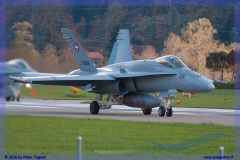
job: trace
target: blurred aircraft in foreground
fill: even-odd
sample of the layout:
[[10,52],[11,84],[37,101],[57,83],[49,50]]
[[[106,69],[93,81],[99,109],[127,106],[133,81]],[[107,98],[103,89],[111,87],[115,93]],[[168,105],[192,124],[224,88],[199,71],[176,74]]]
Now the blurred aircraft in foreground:
[[[10,75],[21,76],[22,74],[22,72],[35,72],[27,63],[27,62],[22,59],[15,59],[7,62],[1,62],[0,65],[1,70],[0,73],[1,77],[3,80],[1,81],[0,88],[1,95],[0,96],[4,96],[7,102],[8,101],[12,101],[17,100],[15,101],[20,101],[20,92],[22,84],[14,82],[10,79],[5,77],[7,76],[5,75]],[[30,84],[26,84],[26,86],[31,87],[31,85]],[[4,82],[6,83],[3,83]]]
[[[73,71],[68,74],[61,74],[41,73],[41,75],[30,75],[26,73],[22,73],[26,76],[9,76],[9,78],[17,82],[30,83],[34,84],[57,85],[74,86],[82,89],[88,92],[92,92],[96,94],[96,98],[90,105],[90,114],[98,114],[100,109],[110,109],[112,105],[116,102],[127,105],[127,106],[141,108],[144,115],[150,115],[154,107],[160,106],[158,112],[159,116],[164,116],[165,114],[169,117],[171,117],[173,112],[169,99],[175,97],[175,90],[182,92],[195,92],[193,93],[209,92],[215,89],[215,88],[212,82],[198,73],[188,68],[178,57],[171,55],[160,57],[154,60],[139,60],[133,61],[131,56],[130,49],[129,31],[126,29],[121,29],[114,44],[109,62],[109,65],[101,68],[96,68],[79,43],[72,33],[69,28],[62,28],[63,37],[69,44],[80,69],[78,69]],[[109,95],[103,104],[99,104],[97,101],[101,101],[103,93]],[[153,96],[149,93],[156,93],[156,97]]]

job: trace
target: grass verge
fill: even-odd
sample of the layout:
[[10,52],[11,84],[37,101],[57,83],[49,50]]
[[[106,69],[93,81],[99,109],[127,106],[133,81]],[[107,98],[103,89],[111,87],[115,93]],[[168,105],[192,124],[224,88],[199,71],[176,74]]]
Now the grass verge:
[[176,102],[178,99],[181,100],[181,104],[179,105],[180,107],[187,107],[206,108],[230,109],[234,109],[234,90],[232,89],[217,89],[213,91],[208,93],[197,93],[196,96],[193,96],[190,98],[186,96],[183,96],[182,93],[176,93],[176,97],[177,96],[174,100],[172,104],[174,106],[178,106]]
[[[73,93],[70,88],[71,87],[65,86],[60,86],[42,85],[33,85],[31,90],[25,87],[22,87],[21,92],[21,97],[30,97],[42,99],[58,99],[75,100],[73,99],[80,100],[91,100],[95,99],[95,94],[86,92],[82,90],[80,90],[75,96]],[[32,93],[35,92],[35,95]]]
[[83,136],[83,154],[197,154],[214,155],[218,154],[218,147],[224,145],[226,155],[232,155],[234,151],[234,126],[224,126],[212,124],[197,124],[175,123],[138,122],[129,121],[94,119],[84,119],[72,118],[54,117],[34,116],[12,115],[6,115],[6,154],[76,154],[77,146],[76,138],[79,136]]

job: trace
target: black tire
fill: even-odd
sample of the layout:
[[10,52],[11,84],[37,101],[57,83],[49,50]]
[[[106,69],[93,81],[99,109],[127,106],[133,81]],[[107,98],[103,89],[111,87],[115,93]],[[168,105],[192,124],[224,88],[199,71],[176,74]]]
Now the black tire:
[[158,113],[160,117],[164,117],[165,113],[165,108],[161,106],[162,107],[159,107]]
[[7,103],[8,102],[11,100],[11,96],[7,96],[6,99]]
[[97,101],[93,101],[90,105],[90,113],[93,114],[98,114],[99,112],[99,103]]
[[152,108],[142,108],[143,114],[146,115],[150,115],[152,111]]
[[166,110],[166,113],[167,117],[171,117],[173,113],[172,107],[170,107],[170,108]]
[[18,101],[16,102],[20,102],[20,97],[18,96],[16,100]]

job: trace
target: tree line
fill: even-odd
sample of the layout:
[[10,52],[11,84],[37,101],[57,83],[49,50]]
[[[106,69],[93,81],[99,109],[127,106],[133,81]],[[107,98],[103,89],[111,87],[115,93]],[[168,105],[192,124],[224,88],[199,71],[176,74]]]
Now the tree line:
[[[85,49],[89,51],[98,51],[108,59],[110,53],[118,31],[121,28],[126,28],[130,30],[130,36],[131,45],[146,45],[142,55],[136,55],[132,51],[134,59],[145,58],[143,59],[151,58],[166,54],[178,55],[191,68],[203,74],[208,74],[209,72],[206,68],[206,58],[210,53],[222,51],[228,53],[232,50],[234,18],[234,8],[230,6],[222,7],[215,7],[171,6],[97,6],[55,7],[51,6],[45,7],[41,6],[35,7],[13,6],[15,7],[8,7],[6,11],[7,39],[7,47],[10,48],[25,46],[32,48],[38,54],[57,58],[60,63],[63,62],[74,64],[74,59],[68,46],[61,36],[60,28],[65,27],[71,28]],[[23,42],[19,42],[25,33],[26,37],[22,38]]]

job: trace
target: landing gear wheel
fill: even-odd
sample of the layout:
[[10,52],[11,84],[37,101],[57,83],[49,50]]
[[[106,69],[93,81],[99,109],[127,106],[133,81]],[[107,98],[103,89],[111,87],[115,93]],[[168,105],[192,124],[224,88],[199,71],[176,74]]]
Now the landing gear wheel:
[[159,107],[158,113],[160,117],[163,117],[165,114],[165,108],[161,106],[162,107]]
[[152,111],[152,108],[142,108],[143,114],[146,115],[150,115]]
[[93,101],[90,105],[90,113],[93,114],[98,114],[99,112],[99,103],[97,101]]
[[20,102],[20,97],[18,95],[17,100],[17,102]]
[[14,101],[15,100],[15,96],[8,96],[7,98],[6,96],[6,101],[9,102],[10,101]]
[[11,101],[11,96],[7,96],[6,99],[7,102]]
[[172,107],[168,108],[167,107],[166,113],[167,117],[171,117],[173,112]]

